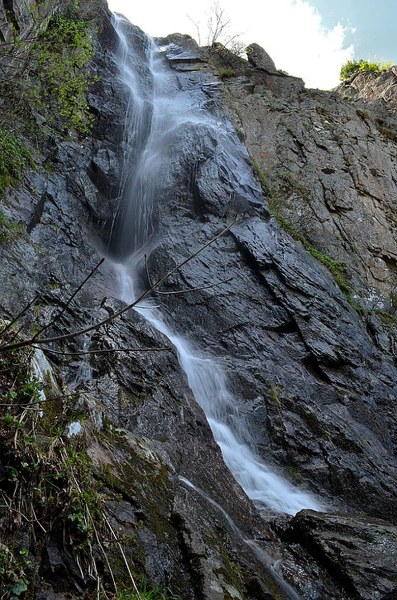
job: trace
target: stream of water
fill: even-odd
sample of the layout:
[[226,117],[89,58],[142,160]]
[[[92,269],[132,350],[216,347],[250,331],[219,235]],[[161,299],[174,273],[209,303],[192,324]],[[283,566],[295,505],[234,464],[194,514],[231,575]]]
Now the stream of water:
[[[198,109],[191,96],[186,96],[175,85],[172,75],[163,62],[161,52],[152,42],[148,40],[146,54],[151,80],[151,85],[144,85],[137,75],[140,66],[127,35],[128,24],[122,17],[115,17],[115,26],[120,39],[120,74],[130,96],[125,129],[125,168],[120,186],[120,204],[112,226],[116,249],[112,250],[117,256],[115,267],[118,277],[120,298],[130,304],[141,291],[142,257],[148,251],[155,228],[153,209],[156,200],[161,194],[162,173],[172,158],[169,142],[175,130],[187,124],[204,124],[208,127],[219,128],[219,124],[213,116]],[[293,514],[304,508],[321,510],[320,504],[310,495],[296,488],[280,475],[273,472],[255,453],[246,440],[250,438],[246,423],[239,418],[236,400],[228,389],[227,375],[215,358],[205,355],[175,333],[160,310],[149,299],[135,309],[156,329],[168,338],[177,350],[180,363],[196,400],[203,410],[210,426],[215,440],[221,449],[225,463],[246,493],[258,506]]]

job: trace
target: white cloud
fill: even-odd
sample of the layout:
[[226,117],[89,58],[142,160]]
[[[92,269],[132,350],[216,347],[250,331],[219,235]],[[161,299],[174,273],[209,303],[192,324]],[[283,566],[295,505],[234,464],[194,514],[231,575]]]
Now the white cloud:
[[[346,31],[340,23],[331,29],[327,29],[322,25],[321,16],[309,2],[304,0],[259,0],[223,0],[219,1],[230,19],[230,32],[241,33],[241,39],[247,44],[255,42],[263,46],[273,59],[277,67],[304,79],[307,86],[328,89],[338,84],[340,66],[354,55],[354,46],[344,47]],[[192,20],[204,31],[212,1],[201,3],[199,10],[196,0],[177,0],[136,2],[135,0],[108,0],[112,10],[124,13],[133,23],[139,26],[150,35],[157,36],[165,35],[177,31],[190,34],[197,39],[197,32]]]

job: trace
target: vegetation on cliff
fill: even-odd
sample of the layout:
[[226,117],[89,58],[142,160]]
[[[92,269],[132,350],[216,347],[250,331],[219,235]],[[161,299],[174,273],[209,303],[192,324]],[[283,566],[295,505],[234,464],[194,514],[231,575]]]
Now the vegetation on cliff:
[[391,60],[390,62],[385,63],[374,61],[370,61],[362,59],[357,60],[349,60],[341,67],[340,76],[340,81],[347,81],[360,72],[371,71],[369,72],[379,73],[379,74],[388,70],[392,64]]
[[94,41],[95,29],[90,22],[78,19],[76,3],[72,3],[65,12],[53,14],[45,26],[26,38],[14,28],[14,41],[0,46],[0,61],[1,65],[0,92],[2,99],[0,110],[0,195],[11,184],[17,184],[26,168],[34,165],[33,156],[39,145],[37,141],[57,136],[75,135],[84,136],[90,132],[95,117],[90,113],[87,98],[89,87],[97,80],[91,69],[91,61],[94,55]]

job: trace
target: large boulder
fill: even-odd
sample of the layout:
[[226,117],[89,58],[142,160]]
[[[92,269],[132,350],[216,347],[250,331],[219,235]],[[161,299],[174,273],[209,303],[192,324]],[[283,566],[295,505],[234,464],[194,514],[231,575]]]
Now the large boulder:
[[276,71],[276,67],[274,61],[266,51],[259,45],[255,43],[251,43],[246,49],[248,60],[253,66],[271,73]]

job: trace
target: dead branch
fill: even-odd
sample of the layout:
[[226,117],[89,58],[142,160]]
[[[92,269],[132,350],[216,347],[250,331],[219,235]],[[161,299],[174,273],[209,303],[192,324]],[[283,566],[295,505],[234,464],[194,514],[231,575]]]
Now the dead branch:
[[84,351],[66,352],[58,351],[48,348],[45,349],[47,352],[62,356],[77,356],[86,355],[107,354],[115,352],[125,353],[138,352],[157,352],[172,351],[172,348],[162,347],[155,347],[151,348],[115,348],[94,350]]
[[69,298],[62,309],[58,314],[54,316],[50,322],[42,327],[31,339],[33,341],[37,339],[40,334],[51,326],[60,319],[70,305],[73,300],[79,292],[84,286],[87,282],[95,273],[98,269],[103,263],[105,259],[103,257],[93,268],[83,281],[77,288],[73,294]]
[[169,278],[200,254],[228,231],[235,224],[237,217],[218,234],[172,269],[146,290],[135,300],[106,318],[92,325],[68,333],[47,338],[38,339],[35,337],[17,342],[4,344],[0,346],[0,352],[10,351],[29,346],[35,345],[39,345],[68,340],[98,329],[113,321],[120,316],[134,308],[143,300],[149,296],[155,291]]

